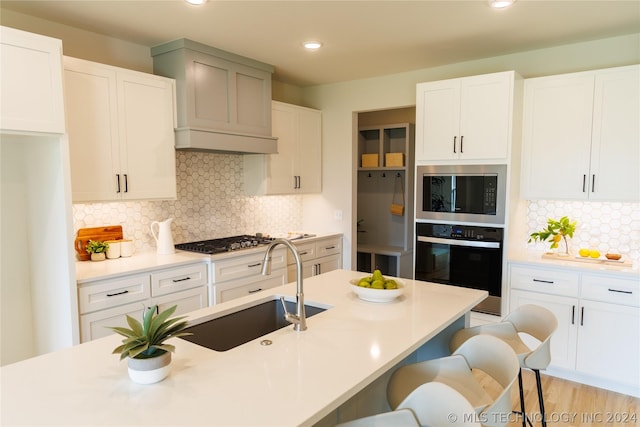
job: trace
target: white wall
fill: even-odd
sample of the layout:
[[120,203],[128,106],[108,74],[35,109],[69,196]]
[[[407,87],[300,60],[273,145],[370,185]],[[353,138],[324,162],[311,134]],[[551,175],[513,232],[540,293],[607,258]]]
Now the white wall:
[[[625,65],[640,63],[640,34],[630,35],[525,52],[368,79],[311,87],[303,89],[304,105],[323,110],[323,194],[316,196],[306,196],[304,207],[303,228],[322,223],[323,231],[337,231],[345,233],[343,267],[348,268],[355,264],[355,252],[351,254],[355,238],[355,168],[354,135],[356,124],[354,118],[355,112],[415,105],[415,85],[420,82],[510,70],[515,70],[525,78]],[[337,209],[344,213],[341,221],[334,220],[334,213]]]

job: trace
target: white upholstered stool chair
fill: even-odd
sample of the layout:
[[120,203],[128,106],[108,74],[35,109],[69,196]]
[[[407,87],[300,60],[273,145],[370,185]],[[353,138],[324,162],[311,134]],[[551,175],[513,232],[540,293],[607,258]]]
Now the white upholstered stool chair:
[[399,406],[395,411],[375,415],[340,424],[335,427],[417,427],[421,426],[438,427],[481,427],[476,418],[474,409],[468,401],[458,392],[445,384],[437,382],[429,382],[421,385],[412,392]]
[[[510,391],[519,371],[518,359],[511,347],[498,338],[486,335],[478,335],[469,339],[450,356],[401,366],[391,375],[387,388],[387,398],[391,409],[404,408],[404,402],[411,400],[411,396],[422,384],[434,382],[443,383],[452,388],[469,402],[477,420],[483,425],[493,427],[505,426],[509,421],[511,410]],[[471,369],[479,369],[492,378],[501,388],[499,395],[495,398],[483,387],[473,373]],[[418,404],[414,403],[411,408],[417,408]]]
[[[518,356],[520,367],[518,374],[521,414],[523,418],[522,425],[526,426],[527,418],[525,409],[521,367],[531,369],[535,374],[542,424],[546,426],[543,394],[539,370],[547,368],[551,360],[550,347],[550,340],[557,327],[557,320],[554,314],[546,308],[530,304],[519,306],[499,323],[484,325],[463,329],[455,333],[450,343],[450,349],[454,351],[472,338],[480,334],[494,336],[506,342],[515,352]],[[520,334],[529,335],[540,343],[533,349],[526,345]]]

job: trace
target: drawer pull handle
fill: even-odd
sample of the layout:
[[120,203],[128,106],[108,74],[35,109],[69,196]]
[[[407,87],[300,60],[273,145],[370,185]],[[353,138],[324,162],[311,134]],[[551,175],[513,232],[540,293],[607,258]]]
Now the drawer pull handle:
[[188,275],[187,277],[179,279],[174,279],[172,280],[175,284],[176,283],[189,280],[191,279]]
[[251,294],[261,291],[262,291],[262,288],[260,288],[253,290],[249,290],[248,293]]
[[248,265],[248,268],[251,268],[256,267],[261,265],[263,263],[255,263],[257,264],[252,264]]
[[325,250],[328,250],[335,249],[335,246],[329,246],[331,247],[326,247]]
[[307,255],[308,253],[308,251],[303,251],[305,252],[300,252],[299,255]]
[[533,281],[536,282],[551,284],[554,284],[554,281],[545,280],[539,279],[535,279],[534,277]]
[[622,290],[614,289],[609,288],[608,290],[609,292],[613,292],[627,294],[633,294],[633,292],[631,291]]
[[123,291],[111,294],[108,294],[105,296],[109,297],[118,296],[116,295],[121,295],[125,294],[129,292],[129,290],[125,290]]

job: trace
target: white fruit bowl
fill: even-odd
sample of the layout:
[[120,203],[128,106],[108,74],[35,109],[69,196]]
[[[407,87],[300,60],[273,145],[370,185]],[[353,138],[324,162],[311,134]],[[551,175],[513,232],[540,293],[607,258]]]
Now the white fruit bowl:
[[358,284],[360,279],[354,279],[350,281],[353,292],[361,299],[366,301],[380,303],[391,302],[403,294],[405,285],[401,280],[394,279],[398,286],[398,289],[379,289],[360,287]]

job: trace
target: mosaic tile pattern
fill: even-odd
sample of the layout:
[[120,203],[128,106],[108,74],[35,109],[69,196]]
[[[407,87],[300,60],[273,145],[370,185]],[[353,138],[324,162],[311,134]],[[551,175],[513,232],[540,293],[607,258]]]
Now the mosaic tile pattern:
[[243,160],[241,155],[176,151],[177,201],[142,201],[78,204],[73,205],[74,232],[81,228],[109,225],[122,225],[124,237],[134,239],[137,251],[154,250],[155,242],[149,230],[151,222],[174,218],[172,229],[175,243],[245,234],[254,234],[258,232],[275,234],[301,230],[302,196],[245,196],[243,192]]
[[[577,220],[576,232],[569,243],[570,253],[575,255],[580,248],[590,248],[597,249],[603,254],[607,252],[621,253],[624,258],[637,264],[640,259],[640,203],[557,201],[536,200],[528,202],[527,213],[527,226],[530,233],[543,229],[546,225],[548,218],[558,219],[566,215],[572,220]],[[540,251],[548,249],[548,243],[533,243],[529,246]],[[564,249],[563,243],[560,249]]]
[[[125,237],[134,239],[137,251],[154,250],[155,244],[149,230],[151,222],[174,218],[172,229],[175,243],[244,234],[265,233],[282,233],[301,230],[302,196],[244,196],[243,191],[243,160],[241,155],[177,151],[176,157],[178,198],[174,201],[153,201],[73,204],[74,229],[107,225],[122,225]],[[536,200],[527,202],[527,223],[528,233],[543,229],[548,218],[559,218],[565,214],[579,222],[574,238],[570,242],[570,249],[574,254],[580,247],[597,248],[603,253],[610,251],[622,253],[625,258],[636,263],[640,262],[640,203],[626,203],[573,202]],[[548,244],[536,243],[528,246],[531,250],[542,251],[548,249]]]

